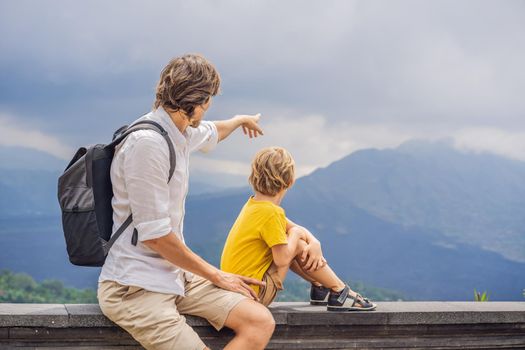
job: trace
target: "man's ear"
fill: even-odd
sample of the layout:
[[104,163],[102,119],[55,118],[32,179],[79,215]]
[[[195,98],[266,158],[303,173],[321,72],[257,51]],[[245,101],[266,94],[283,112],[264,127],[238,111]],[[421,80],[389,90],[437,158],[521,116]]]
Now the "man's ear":
[[179,110],[184,118],[190,121],[192,118],[185,110],[181,109]]

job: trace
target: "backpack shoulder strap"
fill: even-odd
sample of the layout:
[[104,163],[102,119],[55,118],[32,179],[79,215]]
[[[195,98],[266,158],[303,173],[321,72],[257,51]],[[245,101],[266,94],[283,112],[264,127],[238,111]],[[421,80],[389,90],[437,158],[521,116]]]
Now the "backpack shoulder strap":
[[[104,251],[104,254],[107,255],[110,249],[114,243],[120,236],[131,223],[132,221],[132,214],[130,214],[123,224],[120,226],[116,232],[112,234],[110,240],[106,242],[105,241],[101,239],[102,246]],[[134,229],[133,235],[135,235],[135,231]]]
[[[170,167],[169,171],[168,182],[170,181],[175,170],[176,162],[176,156],[173,144],[168,134],[162,126],[155,121],[147,120],[139,121],[132,125],[126,128],[124,127],[120,128],[114,135],[114,139],[107,147],[115,148],[120,143],[128,136],[132,133],[139,130],[152,130],[162,135],[166,141],[168,145],[170,157]],[[102,245],[106,255],[114,243],[131,223],[132,221],[132,214],[130,214],[123,224],[118,228],[116,232],[112,234],[110,240],[105,244]],[[132,235],[132,244],[136,246],[138,239],[138,233],[135,228]]]
[[[172,177],[175,170],[176,162],[176,157],[174,147],[172,142],[168,134],[162,126],[156,122],[151,120],[142,120],[144,121],[139,121],[134,124],[130,126],[124,131],[119,134],[117,134],[115,138],[107,147],[115,147],[119,144],[128,136],[132,133],[139,130],[151,130],[155,131],[163,136],[166,141],[168,145],[170,157],[170,167],[169,171],[168,182],[170,181]],[[116,131],[120,132],[122,128]]]

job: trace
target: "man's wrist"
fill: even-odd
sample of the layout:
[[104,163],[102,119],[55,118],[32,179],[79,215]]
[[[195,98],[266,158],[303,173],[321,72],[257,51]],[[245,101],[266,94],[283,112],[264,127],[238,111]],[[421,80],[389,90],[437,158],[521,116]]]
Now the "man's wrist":
[[235,122],[237,128],[238,127],[245,123],[246,116],[242,115],[237,115],[232,118]]
[[215,268],[210,274],[208,278],[209,281],[215,284],[216,284],[220,281],[221,277],[221,271]]

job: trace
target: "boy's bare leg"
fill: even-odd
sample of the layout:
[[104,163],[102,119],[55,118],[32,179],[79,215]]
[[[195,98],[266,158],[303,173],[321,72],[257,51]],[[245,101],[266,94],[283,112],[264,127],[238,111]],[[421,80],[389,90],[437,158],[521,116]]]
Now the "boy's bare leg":
[[[323,286],[331,289],[335,291],[340,291],[345,287],[345,283],[341,280],[329,266],[330,265],[326,264],[322,267],[316,270],[304,270],[298,262],[299,267],[302,271],[305,274],[315,281],[319,283]],[[302,251],[307,244],[305,241],[301,240],[298,245],[301,252]],[[300,254],[296,257],[295,261],[300,261]]]
[[343,289],[345,285],[330,268],[327,264],[315,271],[305,271],[300,265],[300,257],[307,244],[305,240],[297,238],[305,235],[301,233],[302,228],[298,227],[290,229],[297,232],[289,232],[288,248],[293,252],[293,257],[289,265],[285,266],[277,267],[278,274],[281,281],[285,280],[288,269],[291,269],[306,280],[317,285],[321,284],[323,286],[331,289],[335,291],[339,291]]
[[[294,239],[289,235],[295,235],[295,237],[305,237],[304,229],[298,226],[294,227],[288,232],[289,238],[288,244],[290,249],[294,252],[294,257],[290,263],[289,268],[304,279],[318,286],[319,284],[327,288],[330,288],[335,291],[340,291],[345,287],[345,283],[340,279],[337,276],[330,267],[326,264],[322,267],[316,270],[306,270],[302,268],[300,258],[307,244],[304,239]],[[282,267],[278,268],[279,276],[283,282],[288,270],[288,265],[286,268]]]
[[[311,277],[304,272],[300,265],[298,260],[297,255],[302,253],[302,249],[304,249],[304,245],[299,245],[298,240],[304,240],[305,235],[299,227],[295,227],[290,230],[291,231],[286,233],[289,237],[288,244],[290,246],[290,250],[294,251],[294,258],[292,258],[290,264],[282,272],[278,270],[280,272],[279,275],[281,277],[281,281],[284,281],[288,268],[305,280],[317,286],[321,285]],[[293,239],[290,235],[296,235]]]
[[[306,241],[301,239],[297,243],[296,250],[297,254],[294,260],[297,265],[294,266],[294,270],[296,266],[300,271],[298,275],[304,278],[303,275],[307,276],[306,280],[313,283],[312,281],[317,282],[323,286],[337,292],[341,291],[345,286],[345,284],[335,273],[327,264],[320,268],[316,270],[306,270],[302,267],[301,262],[301,256],[302,252],[307,245]],[[350,295],[354,297],[357,293],[350,288]],[[302,230],[302,228],[297,227],[292,229]]]
[[[301,264],[301,256],[308,243],[303,239],[289,239],[288,243],[289,247],[294,253],[294,258],[290,261],[290,265],[283,267],[276,267],[281,281],[284,281],[288,270],[291,269],[301,277],[315,285],[321,285],[336,292],[343,290],[346,285],[327,264],[316,270],[305,270]],[[358,294],[350,288],[349,292],[351,296],[355,297]],[[299,227],[295,227],[290,230],[305,230]],[[293,232],[299,236],[304,236],[297,232]],[[359,301],[357,305],[361,304]]]
[[290,270],[291,270],[299,276],[305,280],[317,286],[321,286],[321,284],[304,272],[304,271],[297,260],[297,258],[293,259],[290,266]]
[[304,273],[296,260],[297,257],[301,255],[307,242],[300,238],[305,236],[298,228],[293,228],[294,233],[291,231],[287,233],[288,237],[288,250],[291,252],[289,264],[278,266],[272,261],[272,266],[276,268],[279,277],[281,281],[285,280],[287,272],[290,269],[306,280],[311,282],[315,282],[313,278]]

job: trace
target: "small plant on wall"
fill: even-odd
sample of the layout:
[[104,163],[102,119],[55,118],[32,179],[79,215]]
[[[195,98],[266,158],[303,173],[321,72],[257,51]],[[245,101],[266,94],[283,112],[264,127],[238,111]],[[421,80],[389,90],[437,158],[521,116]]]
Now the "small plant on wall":
[[480,302],[484,302],[489,300],[487,292],[485,291],[482,293],[478,292],[475,288],[474,290],[474,300]]

